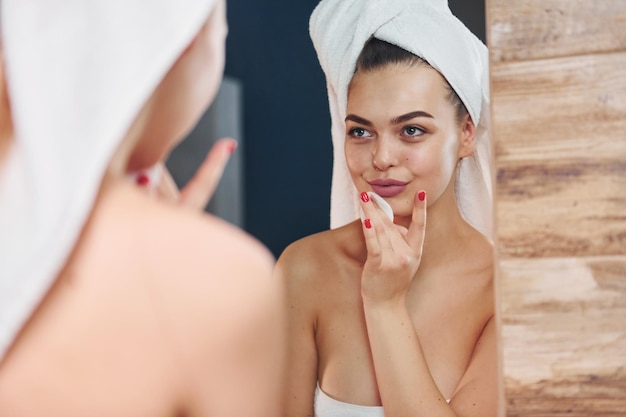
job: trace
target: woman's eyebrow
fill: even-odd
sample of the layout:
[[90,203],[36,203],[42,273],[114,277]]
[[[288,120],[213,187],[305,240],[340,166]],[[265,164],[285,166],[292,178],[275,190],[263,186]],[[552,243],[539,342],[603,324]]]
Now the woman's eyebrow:
[[434,118],[432,115],[424,111],[414,111],[391,119],[391,123],[394,124],[400,124],[409,120],[419,117]]
[[356,122],[356,123],[368,126],[373,126],[373,123],[370,121],[361,117],[357,116],[353,114],[348,114],[345,119],[345,121],[351,120],[352,121]]
[[[402,115],[398,116],[390,120],[392,124],[400,124],[409,120],[419,117],[434,118],[431,114],[424,111],[415,111]],[[348,114],[345,119],[345,121],[350,120],[362,125],[369,126],[373,126],[372,122],[366,119],[356,115],[352,114]]]

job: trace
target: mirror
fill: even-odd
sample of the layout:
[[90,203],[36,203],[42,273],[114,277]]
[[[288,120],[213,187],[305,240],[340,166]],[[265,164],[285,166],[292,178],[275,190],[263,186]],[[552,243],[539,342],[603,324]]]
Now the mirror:
[[[242,109],[245,145],[238,151],[243,160],[241,176],[245,179],[245,214],[242,226],[261,240],[278,256],[288,244],[304,236],[327,229],[328,221],[332,152],[329,131],[328,105],[324,78],[316,58],[308,34],[308,19],[318,0],[258,5],[254,2],[230,0],[229,7],[230,34],[226,73],[241,84]],[[451,10],[479,37],[485,42],[485,4],[481,1],[450,1]],[[259,39],[263,39],[264,47],[258,47]],[[256,62],[253,69],[249,62]]]

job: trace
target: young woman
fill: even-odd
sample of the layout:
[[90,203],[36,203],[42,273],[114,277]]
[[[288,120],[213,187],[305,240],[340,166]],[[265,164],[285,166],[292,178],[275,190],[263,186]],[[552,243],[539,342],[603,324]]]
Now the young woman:
[[[328,80],[336,155],[338,149],[355,189],[333,194],[333,215],[345,210],[345,206],[358,199],[363,219],[353,220],[331,230],[307,237],[289,246],[281,256],[275,270],[286,285],[288,317],[288,357],[284,416],[305,416],[495,416],[497,407],[496,337],[494,317],[492,247],[485,228],[480,232],[469,221],[489,215],[489,207],[470,204],[482,202],[481,188],[489,192],[488,182],[474,181],[476,195],[464,193],[460,181],[471,172],[462,167],[484,150],[485,126],[479,123],[486,100],[478,73],[486,69],[457,51],[468,43],[455,43],[456,51],[447,50],[443,39],[432,54],[407,51],[429,51],[423,42],[436,42],[441,29],[452,43],[457,37],[477,42],[444,5],[432,8],[433,2],[412,1],[392,2],[323,0],[310,20],[312,37]],[[446,66],[445,57],[452,53],[465,74],[458,74],[479,85],[466,87]],[[371,193],[381,196],[393,210],[393,220],[387,217]],[[336,161],[333,192],[338,182]]]
[[271,282],[272,257],[261,245],[242,232],[213,217],[151,196],[130,174],[157,165],[192,126],[214,96],[223,71],[226,25],[224,0],[168,0],[157,2],[142,0],[76,2],[3,0],[1,6],[3,47],[0,76],[0,342],[0,415],[5,416],[237,416],[275,416],[278,411],[284,341],[279,286]]

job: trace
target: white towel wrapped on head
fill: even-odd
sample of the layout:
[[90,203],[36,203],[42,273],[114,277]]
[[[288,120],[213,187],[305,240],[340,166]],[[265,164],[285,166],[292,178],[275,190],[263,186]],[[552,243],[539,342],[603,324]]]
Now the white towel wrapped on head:
[[425,60],[443,75],[465,105],[477,128],[476,137],[476,150],[474,156],[462,160],[458,173],[455,192],[461,213],[472,226],[491,239],[493,226],[492,211],[491,147],[489,137],[489,88],[487,47],[451,13],[446,0],[322,0],[313,13],[310,20],[310,33],[322,68],[326,76],[332,124],[331,128],[334,151],[334,158],[331,199],[331,228],[339,227],[359,217],[358,193],[353,184],[345,161],[344,146],[348,87],[354,74],[357,60],[366,42],[373,37],[400,47]]
[[110,160],[142,106],[206,21],[215,0],[1,0],[0,5],[1,39],[15,130],[15,137],[8,155],[0,167],[0,359],[64,265],[88,216],[105,170]]

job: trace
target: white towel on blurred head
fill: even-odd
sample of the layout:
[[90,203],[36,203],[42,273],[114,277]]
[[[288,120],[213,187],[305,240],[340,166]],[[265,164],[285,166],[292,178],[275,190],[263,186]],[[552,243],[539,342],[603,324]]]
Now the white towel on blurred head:
[[3,0],[0,4],[1,33],[9,91],[15,128],[15,140],[8,156],[0,168],[0,358],[56,277],[72,249],[90,211],[104,172],[114,152],[139,111],[169,69],[192,40],[206,20],[215,0]]
[[358,193],[351,180],[344,156],[345,121],[348,87],[354,73],[356,62],[365,43],[372,37],[394,44],[424,59],[443,75],[464,103],[477,128],[475,156],[461,160],[456,185],[456,195],[460,210],[465,219],[487,237],[492,238],[492,222],[491,145],[489,139],[489,99],[488,56],[486,46],[468,30],[450,11],[446,0],[322,0],[313,13],[310,20],[310,32],[321,66],[326,75],[332,124],[332,137],[334,149],[334,158],[331,200],[331,228],[339,227],[359,217]]

